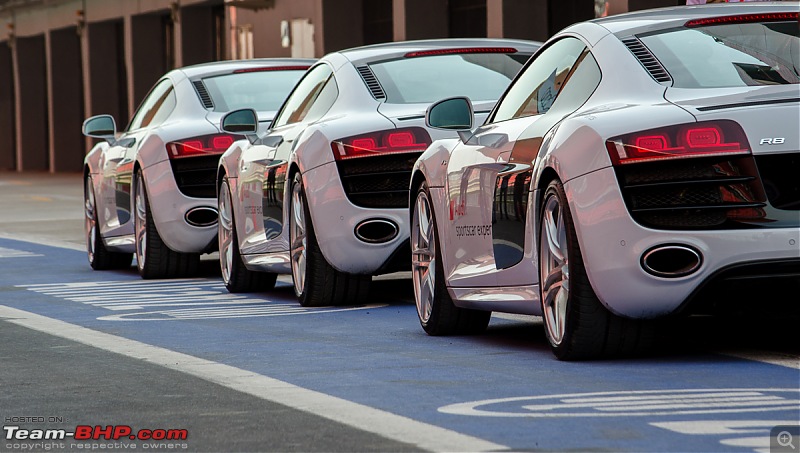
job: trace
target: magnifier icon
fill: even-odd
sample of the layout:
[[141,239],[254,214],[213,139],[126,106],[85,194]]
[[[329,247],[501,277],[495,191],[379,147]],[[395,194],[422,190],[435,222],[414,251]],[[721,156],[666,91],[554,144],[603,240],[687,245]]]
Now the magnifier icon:
[[777,440],[778,444],[782,447],[789,447],[793,450],[796,448],[793,444],[793,438],[791,434],[787,431],[781,431],[777,436]]

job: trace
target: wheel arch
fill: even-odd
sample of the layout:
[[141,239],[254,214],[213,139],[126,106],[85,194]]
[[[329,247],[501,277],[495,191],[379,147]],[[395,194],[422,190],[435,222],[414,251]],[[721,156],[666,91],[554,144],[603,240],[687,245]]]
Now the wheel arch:
[[425,174],[419,169],[415,169],[413,173],[410,181],[409,190],[409,218],[412,214],[413,210],[413,201],[416,194],[419,189],[422,185],[427,179]]

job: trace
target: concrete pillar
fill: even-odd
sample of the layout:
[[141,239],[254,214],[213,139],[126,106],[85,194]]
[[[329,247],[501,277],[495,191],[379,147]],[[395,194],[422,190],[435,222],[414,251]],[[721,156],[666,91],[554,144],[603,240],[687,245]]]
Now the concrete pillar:
[[[183,8],[180,7],[178,2],[176,2],[171,4],[170,14],[168,19],[171,24],[171,36],[165,36],[168,40],[165,44],[170,47],[171,53],[170,57],[172,61],[168,68],[168,70],[184,66],[183,57],[183,35],[182,31],[183,19]],[[206,30],[210,30],[210,28],[206,28]],[[206,33],[207,37],[210,33]]]
[[443,1],[421,0],[394,0],[393,7],[394,41],[439,38],[447,38],[449,34],[448,24],[449,18],[447,2]]
[[15,125],[14,79],[13,73],[12,50],[8,42],[0,42],[0,170],[12,170],[16,168]]
[[[83,99],[82,104],[84,111],[84,119],[94,115],[92,108],[92,90],[91,79],[92,75],[91,71],[89,45],[90,40],[89,37],[90,31],[88,26],[84,22],[80,29],[80,45]],[[94,140],[89,137],[84,137],[84,154],[88,154],[94,144]]]
[[52,172],[80,171],[85,153],[84,141],[81,132],[82,122],[85,118],[83,88],[83,72],[81,56],[81,43],[76,26],[50,31],[48,65],[48,70],[50,109],[50,168]]
[[16,92],[15,105],[16,103],[17,133],[16,147],[17,151],[17,171],[49,171],[48,133],[46,69],[45,52],[45,40],[44,35],[22,38],[17,36],[14,49]]

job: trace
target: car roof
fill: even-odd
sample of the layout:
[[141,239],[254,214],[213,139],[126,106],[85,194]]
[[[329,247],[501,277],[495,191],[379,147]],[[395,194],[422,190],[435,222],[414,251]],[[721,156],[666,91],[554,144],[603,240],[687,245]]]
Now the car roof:
[[257,58],[259,59],[237,60],[229,60],[197,64],[175,69],[174,71],[182,72],[185,76],[191,79],[198,77],[228,73],[236,70],[269,67],[294,66],[302,66],[309,67],[318,60],[310,58]]
[[469,47],[512,47],[521,52],[533,53],[543,44],[537,41],[501,38],[450,38],[448,39],[434,39],[391,42],[364,46],[346,49],[336,52],[352,61],[367,61],[377,58],[389,58],[401,56],[409,52],[442,49]]
[[682,26],[688,21],[696,19],[730,16],[744,14],[755,14],[789,12],[797,12],[800,2],[794,1],[774,1],[770,2],[746,2],[710,4],[691,6],[678,6],[652,9],[614,15],[589,21],[604,27],[614,34],[637,33],[667,29]]

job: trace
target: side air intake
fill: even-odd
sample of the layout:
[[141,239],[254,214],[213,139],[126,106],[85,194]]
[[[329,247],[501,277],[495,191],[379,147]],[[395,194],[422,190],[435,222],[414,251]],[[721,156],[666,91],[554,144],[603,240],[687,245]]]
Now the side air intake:
[[212,100],[204,84],[201,80],[192,82],[199,97],[205,108],[209,109],[213,109],[214,105]]
[[386,94],[372,71],[368,65],[363,65],[356,68],[358,71],[371,93],[374,98],[378,100],[386,99]]
[[622,41],[639,61],[642,65],[654,79],[660,83],[668,83],[672,81],[670,75],[658,60],[637,37],[631,37],[622,40]]

